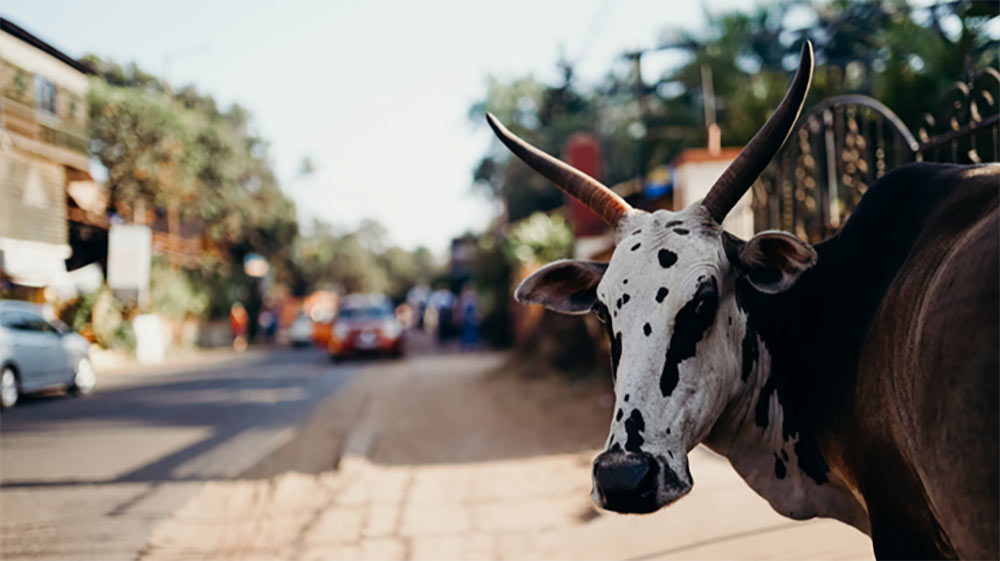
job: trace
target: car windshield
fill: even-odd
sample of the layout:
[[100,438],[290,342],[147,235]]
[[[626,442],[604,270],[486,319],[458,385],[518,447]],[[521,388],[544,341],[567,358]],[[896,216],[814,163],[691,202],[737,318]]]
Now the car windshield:
[[367,307],[359,307],[345,308],[341,309],[338,315],[338,319],[378,319],[391,317],[392,314],[389,308],[382,306],[369,306]]

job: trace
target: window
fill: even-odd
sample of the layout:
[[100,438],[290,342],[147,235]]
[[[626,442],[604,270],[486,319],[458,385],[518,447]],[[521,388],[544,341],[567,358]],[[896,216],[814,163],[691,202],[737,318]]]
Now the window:
[[55,86],[53,82],[39,75],[35,75],[35,90],[37,107],[42,110],[54,115],[56,114]]
[[0,314],[0,326],[10,329],[20,329],[20,315],[12,312],[8,312]]
[[52,334],[58,332],[53,326],[43,319],[33,314],[13,311],[0,314],[0,325],[6,328],[20,331],[24,331],[40,333],[48,333]]
[[39,333],[56,334],[59,332],[42,318],[31,314],[24,314],[25,318],[25,324],[28,330]]
[[387,306],[370,306],[366,307],[343,308],[338,315],[340,319],[379,319],[393,316],[392,310]]

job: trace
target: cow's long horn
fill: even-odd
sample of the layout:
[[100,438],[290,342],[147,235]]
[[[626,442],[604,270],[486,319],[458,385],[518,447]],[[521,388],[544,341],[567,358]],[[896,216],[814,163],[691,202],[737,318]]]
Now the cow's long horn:
[[813,51],[811,42],[807,40],[803,46],[799,68],[792,84],[778,108],[771,117],[749,142],[716,182],[702,203],[719,224],[766,167],[785,141],[798,117],[810,85],[813,67]]
[[607,187],[583,172],[551,156],[532,146],[509,131],[492,114],[486,113],[487,121],[497,136],[516,156],[568,194],[577,199],[597,214],[612,227],[616,227],[623,216],[632,210],[631,206]]

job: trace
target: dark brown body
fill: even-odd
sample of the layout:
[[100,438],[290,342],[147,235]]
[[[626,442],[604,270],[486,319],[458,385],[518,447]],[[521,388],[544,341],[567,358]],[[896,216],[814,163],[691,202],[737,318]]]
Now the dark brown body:
[[799,466],[820,484],[837,474],[867,511],[877,558],[999,558],[1000,496],[1000,277],[1000,165],[968,166],[912,164],[890,172],[872,187],[839,233],[814,247],[819,259],[787,293],[764,295],[742,284],[738,295],[753,325],[774,357],[769,379],[785,412],[786,433],[798,434]]
[[876,555],[881,558],[997,558],[1000,553],[1000,493],[998,487],[1000,428],[1000,316],[997,309],[1000,290],[1000,220],[998,216],[999,168],[915,165],[890,175],[867,209],[873,216],[856,216],[827,249],[835,260],[861,257],[857,274],[865,276],[857,295],[864,301],[879,301],[867,323],[864,310],[854,319],[864,335],[859,342],[855,384],[838,384],[837,401],[824,408],[829,414],[825,428],[817,431],[819,445],[830,466],[841,472],[867,505]]

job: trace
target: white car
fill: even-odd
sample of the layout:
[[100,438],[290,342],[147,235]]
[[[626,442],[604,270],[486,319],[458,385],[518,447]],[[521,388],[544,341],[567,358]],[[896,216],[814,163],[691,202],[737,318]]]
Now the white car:
[[313,323],[304,312],[299,312],[290,326],[289,335],[292,346],[299,347],[303,347],[312,345],[313,327]]
[[63,324],[54,324],[44,319],[40,308],[30,303],[4,300],[0,302],[0,407],[9,408],[16,404],[20,395],[53,389],[65,389],[76,395],[90,394],[96,386],[96,376],[88,357],[90,344],[86,339],[70,330]]

